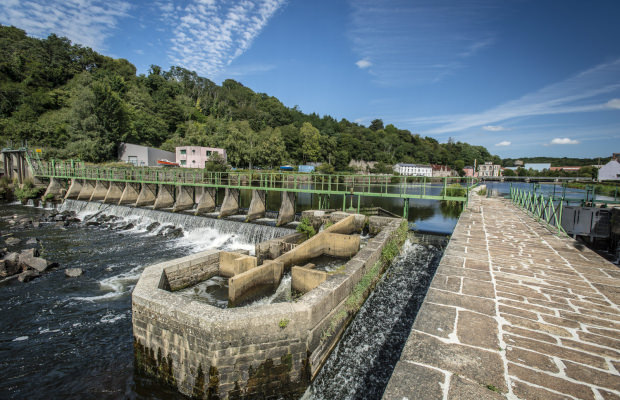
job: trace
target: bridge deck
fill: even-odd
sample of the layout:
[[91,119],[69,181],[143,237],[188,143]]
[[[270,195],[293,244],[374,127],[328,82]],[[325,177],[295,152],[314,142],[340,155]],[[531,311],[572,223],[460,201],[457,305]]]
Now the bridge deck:
[[481,198],[474,194],[470,200],[470,206],[462,215],[440,264],[385,393],[384,399],[538,399],[620,399],[620,269],[571,239],[554,236],[507,200],[492,198]]

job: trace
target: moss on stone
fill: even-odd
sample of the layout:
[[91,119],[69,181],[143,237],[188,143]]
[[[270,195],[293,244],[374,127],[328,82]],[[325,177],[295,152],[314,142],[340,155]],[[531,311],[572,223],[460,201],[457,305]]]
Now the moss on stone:
[[134,365],[137,372],[157,378],[158,380],[167,385],[176,389],[178,385],[174,376],[172,356],[162,356],[161,348],[158,348],[157,357],[155,357],[155,353],[153,349],[143,346],[140,341],[134,338]]

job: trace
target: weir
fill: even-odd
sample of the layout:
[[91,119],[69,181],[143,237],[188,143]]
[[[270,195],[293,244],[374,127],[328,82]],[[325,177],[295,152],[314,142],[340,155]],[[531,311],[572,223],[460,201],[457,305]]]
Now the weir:
[[[283,236],[279,245],[274,238],[269,245],[257,243],[255,257],[237,251],[227,252],[212,250],[146,267],[132,295],[132,312],[136,366],[143,372],[154,376],[185,394],[200,397],[202,392],[216,394],[222,398],[264,396],[270,395],[289,396],[300,395],[319,370],[345,329],[404,240],[408,227],[405,221],[398,219],[310,211],[305,213],[332,225],[300,245],[291,235]],[[332,254],[343,257],[343,265],[333,273],[322,274],[323,278],[312,282],[296,273],[294,286],[302,290],[297,300],[266,304],[259,301],[248,306],[221,308],[174,293],[218,276],[228,277],[229,304],[250,301],[249,296],[264,295],[274,291],[284,274],[298,268],[309,268],[308,261],[321,254]],[[370,223],[378,230],[361,251],[359,232]],[[277,247],[275,259],[264,250]],[[290,248],[282,253],[282,246]]]

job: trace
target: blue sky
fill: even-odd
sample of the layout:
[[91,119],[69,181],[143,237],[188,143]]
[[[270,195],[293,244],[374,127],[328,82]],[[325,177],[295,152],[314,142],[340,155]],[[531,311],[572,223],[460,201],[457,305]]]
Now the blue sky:
[[0,23],[16,26],[39,38],[53,32],[110,56],[126,58],[137,66],[139,73],[146,73],[152,63],[167,69],[174,64],[193,70],[219,84],[230,77],[257,91],[278,97],[287,106],[366,124],[376,118],[445,143],[449,138],[487,147],[491,153],[506,157],[542,156],[597,157],[620,152],[620,1],[542,0],[462,0],[365,0],[351,1],[323,0],[183,0],[126,1],[122,0],[1,0]]

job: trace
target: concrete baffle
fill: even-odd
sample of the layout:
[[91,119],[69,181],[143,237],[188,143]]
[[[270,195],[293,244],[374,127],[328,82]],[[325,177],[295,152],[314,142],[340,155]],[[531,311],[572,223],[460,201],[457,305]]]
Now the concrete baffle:
[[92,201],[97,201],[104,200],[108,191],[109,187],[109,182],[98,180],[95,185],[93,192],[89,200]]
[[135,204],[137,200],[139,195],[139,191],[136,186],[136,184],[130,183],[126,183],[126,184],[118,204],[120,205],[127,204]]
[[84,180],[78,196],[77,199],[80,200],[84,200],[88,201],[90,200],[95,188],[95,185],[93,181],[88,180]]
[[78,179],[71,179],[71,183],[67,192],[65,196],[65,199],[77,199],[81,191],[83,186],[81,181]]
[[122,184],[115,182],[110,182],[108,190],[103,201],[104,203],[109,204],[117,204],[120,200],[122,196],[123,192]]
[[173,207],[173,212],[176,212],[191,209],[194,205],[194,191],[193,187],[185,186],[176,186],[176,200]]
[[297,266],[293,266],[291,270],[291,285],[292,289],[298,292],[305,293],[310,291],[319,285],[327,279],[329,275],[327,272],[315,270],[306,266],[302,267]]
[[260,293],[264,293],[273,290],[279,285],[283,272],[284,267],[282,263],[276,261],[268,260],[263,265],[253,268],[229,278],[229,288],[228,295],[229,303],[233,305],[237,305],[248,299],[256,297]]
[[143,183],[140,192],[136,201],[135,206],[137,207],[154,205],[156,198],[155,191],[156,193],[156,188],[154,184],[149,184]]
[[252,221],[261,218],[265,217],[266,207],[266,191],[262,190],[252,190],[252,197],[246,220],[246,222]]
[[159,184],[158,187],[158,193],[153,206],[153,209],[160,209],[172,207],[174,204],[174,197],[173,195],[174,187],[169,185]]
[[214,211],[216,206],[216,200],[215,202],[216,194],[216,188],[200,187],[202,188],[197,189],[196,195],[197,197],[195,215]]
[[223,201],[218,218],[226,217],[237,213],[239,209],[239,199],[240,193],[239,189],[226,188],[224,201]]
[[276,226],[281,226],[293,221],[295,214],[295,192],[282,192],[282,200],[276,224]]
[[59,180],[55,178],[51,178],[48,186],[42,198],[46,198],[51,195],[54,199],[62,197],[61,196],[61,191],[63,187]]

